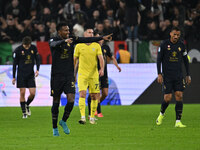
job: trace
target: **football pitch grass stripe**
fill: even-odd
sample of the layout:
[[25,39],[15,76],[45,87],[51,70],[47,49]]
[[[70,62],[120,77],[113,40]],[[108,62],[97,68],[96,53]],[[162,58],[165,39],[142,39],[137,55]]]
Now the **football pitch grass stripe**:
[[[161,126],[156,126],[155,121],[159,113],[160,105],[143,105],[121,106],[102,106],[103,118],[98,118],[97,125],[90,125],[88,119],[86,125],[80,125],[78,122],[80,115],[78,107],[74,107],[71,116],[68,121],[68,126],[71,131],[70,135],[65,134],[60,126],[58,126],[60,137],[52,137],[51,112],[51,107],[31,107],[32,115],[29,119],[22,119],[21,111],[19,107],[0,107],[0,150],[52,150],[64,150],[68,149],[73,150],[130,150],[200,150],[200,116],[199,118],[200,110],[200,104],[184,104],[182,122],[187,125],[187,128],[175,128],[175,104],[170,104],[166,112],[166,115]],[[60,107],[59,120],[62,118],[64,107]]]

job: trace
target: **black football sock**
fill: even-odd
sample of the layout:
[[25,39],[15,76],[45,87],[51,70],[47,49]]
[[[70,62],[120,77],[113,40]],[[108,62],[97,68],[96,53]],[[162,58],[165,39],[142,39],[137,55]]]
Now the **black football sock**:
[[53,128],[57,128],[57,124],[59,111],[59,103],[53,102],[53,105],[51,109],[52,114],[52,118]]
[[98,102],[97,111],[98,114],[101,113],[101,104],[99,103]]
[[33,97],[32,99],[30,98],[29,97],[26,103],[28,107],[33,100]]
[[69,117],[74,105],[74,102],[67,102],[67,103],[64,109],[64,113],[62,119],[62,120],[66,122],[66,121]]
[[21,108],[23,114],[27,112],[26,111],[25,106],[26,102],[20,102]]
[[166,109],[167,109],[167,108],[169,104],[169,102],[167,102],[164,100],[161,105],[161,113],[164,114]]
[[176,120],[181,120],[182,113],[183,107],[183,102],[181,101],[176,101],[175,112],[176,110]]
[[91,98],[89,94],[87,101],[88,99],[88,112],[89,116],[91,114],[90,110],[91,112]]

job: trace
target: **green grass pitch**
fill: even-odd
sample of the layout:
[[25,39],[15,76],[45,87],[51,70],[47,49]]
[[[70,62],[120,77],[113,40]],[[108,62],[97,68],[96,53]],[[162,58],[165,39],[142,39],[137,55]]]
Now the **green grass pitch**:
[[[200,150],[200,104],[185,104],[183,113],[182,122],[187,125],[187,128],[175,128],[175,113],[174,104],[170,104],[168,108],[162,126],[155,126],[155,121],[159,113],[160,105],[143,105],[121,106],[102,106],[103,118],[99,118],[97,125],[90,125],[87,119],[86,125],[80,125],[78,122],[80,116],[78,107],[74,107],[71,116],[68,121],[68,126],[71,131],[70,135],[64,134],[61,127],[59,126],[60,137],[53,137],[52,135],[51,112],[51,107],[31,107],[32,115],[29,119],[21,119],[21,111],[19,107],[0,107],[0,150]],[[60,107],[59,121],[61,119],[64,107]]]

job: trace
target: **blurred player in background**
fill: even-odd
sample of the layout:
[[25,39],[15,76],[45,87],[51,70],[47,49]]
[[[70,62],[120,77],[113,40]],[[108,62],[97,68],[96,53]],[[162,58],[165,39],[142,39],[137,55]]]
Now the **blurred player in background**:
[[[107,97],[108,93],[108,81],[107,64],[107,57],[109,57],[113,62],[113,63],[119,71],[120,72],[121,72],[121,68],[119,67],[117,62],[115,58],[112,54],[110,49],[109,46],[104,43],[104,40],[100,40],[102,41],[99,41],[99,43],[101,47],[102,52],[104,60],[104,74],[103,76],[99,78],[100,83],[101,95],[100,99],[98,101],[97,112],[94,114],[98,116],[96,117],[103,117],[103,115],[101,111],[101,107],[100,103]],[[89,118],[90,116],[90,110],[91,98],[92,97],[88,96],[88,106]],[[101,35],[97,32],[95,32],[94,35],[98,37],[99,36]],[[100,68],[99,62],[98,61],[98,71]]]
[[[39,56],[36,46],[32,45],[31,43],[32,41],[30,37],[26,36],[27,37],[24,37],[22,41],[22,45],[16,48],[13,54],[13,60],[14,58],[13,65],[13,77],[12,84],[15,85],[16,79],[15,77],[16,71],[17,68],[17,88],[21,89],[20,90],[20,103],[23,115],[22,119],[23,118],[27,118],[27,114],[29,117],[31,114],[31,112],[29,106],[33,100],[35,96],[36,91],[36,87],[35,78],[36,77],[39,75],[39,69],[40,65]],[[30,94],[27,101],[25,101],[25,96],[26,88],[28,88],[30,93]],[[34,74],[34,65],[36,61],[37,70]]]
[[[176,120],[175,127],[186,127],[186,125],[183,125],[180,120],[182,115],[183,105],[182,98],[183,100],[183,91],[185,87],[185,85],[183,77],[182,66],[182,62],[184,62],[186,70],[186,83],[189,84],[191,83],[191,79],[189,71],[189,64],[187,56],[187,51],[185,47],[184,43],[179,40],[180,38],[181,32],[179,28],[175,27],[171,29],[170,35],[170,39],[164,41],[161,45],[158,51],[157,64],[158,77],[157,79],[158,83],[162,84],[163,83],[164,96],[164,100],[161,105],[161,110],[156,122],[157,125],[161,125],[164,117],[165,111],[167,108],[172,98],[172,92],[173,90],[175,94],[176,104],[175,108],[176,114]],[[161,63],[162,65],[162,73],[161,70]]]
[[[85,112],[85,104],[86,92],[89,85],[89,91],[91,98],[91,112],[90,123],[92,124],[96,124],[95,120],[94,115],[96,111],[98,103],[98,98],[100,93],[99,84],[99,76],[103,76],[104,74],[104,62],[100,45],[98,43],[95,42],[91,43],[85,43],[77,44],[75,48],[74,59],[75,65],[76,67],[79,60],[78,69],[78,78],[79,98],[79,107],[81,115],[81,118],[79,122],[80,124],[84,124],[86,123]],[[86,28],[84,34],[85,37],[92,37],[94,36],[93,31],[94,30],[90,28]],[[97,58],[99,59],[100,65],[100,69],[98,74],[97,63]],[[77,66],[75,69],[75,74],[77,71]]]
[[62,118],[59,122],[59,123],[63,129],[64,133],[68,134],[71,132],[70,131],[66,123],[66,122],[69,117],[74,105],[75,91],[75,87],[74,66],[73,56],[74,52],[74,45],[78,43],[88,43],[101,40],[103,39],[107,39],[111,38],[111,35],[100,37],[91,37],[87,38],[81,37],[75,37],[69,38],[69,34],[70,34],[68,25],[65,23],[61,22],[61,23],[57,25],[56,30],[57,28],[58,35],[50,40],[49,43],[52,55],[51,79],[51,95],[53,98],[53,104],[51,109],[52,115],[53,132],[53,136],[59,136],[58,127],[57,129],[58,116],[59,112],[60,98],[63,91],[66,94],[67,98],[67,103],[64,109],[64,113]]

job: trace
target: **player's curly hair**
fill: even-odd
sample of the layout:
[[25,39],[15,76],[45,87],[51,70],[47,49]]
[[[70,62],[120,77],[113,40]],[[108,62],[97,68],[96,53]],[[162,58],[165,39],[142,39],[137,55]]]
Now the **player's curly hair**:
[[27,45],[31,44],[32,40],[30,36],[25,36],[22,41],[22,44]]

